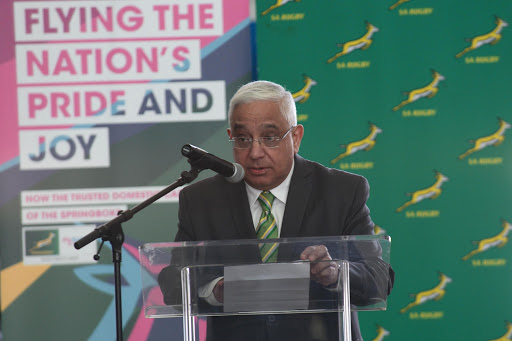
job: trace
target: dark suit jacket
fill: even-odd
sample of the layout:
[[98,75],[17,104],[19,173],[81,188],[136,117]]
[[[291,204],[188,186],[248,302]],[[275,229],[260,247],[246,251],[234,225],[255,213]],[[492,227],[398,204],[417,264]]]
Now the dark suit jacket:
[[[330,169],[296,155],[294,172],[292,176],[281,231],[280,238],[298,237],[354,235],[372,235],[374,225],[371,220],[366,202],[369,195],[369,185],[364,177],[338,170]],[[193,184],[183,189],[180,194],[179,223],[175,241],[225,240],[230,239],[256,239],[256,233],[253,224],[244,182],[230,184],[224,177],[218,175]],[[322,314],[271,315],[265,316],[212,317],[208,325],[208,339],[217,341],[240,340],[248,341],[281,340],[337,340],[337,314],[328,313]],[[350,270],[351,289],[356,287],[350,299],[358,304],[365,304],[365,298],[374,297],[386,298],[392,288],[394,277],[393,270],[376,255],[374,262],[351,263]],[[352,315],[352,332],[353,340],[362,340],[357,315],[354,311]],[[159,280],[167,302],[176,299],[166,295],[166,284],[171,276],[164,271]],[[320,330],[318,337],[311,336],[312,323]]]

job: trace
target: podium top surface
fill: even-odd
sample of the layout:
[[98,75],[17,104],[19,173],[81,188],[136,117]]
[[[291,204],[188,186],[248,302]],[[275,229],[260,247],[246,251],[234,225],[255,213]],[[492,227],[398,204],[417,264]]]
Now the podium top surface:
[[307,237],[283,238],[261,240],[257,239],[230,239],[220,240],[198,241],[165,242],[149,243],[143,244],[138,248],[143,249],[153,250],[158,249],[167,249],[183,247],[196,247],[200,248],[212,246],[252,245],[259,244],[263,242],[274,243],[292,244],[313,243],[322,244],[322,242],[333,242],[341,244],[359,242],[364,243],[370,241],[375,241],[380,243],[389,244],[391,243],[391,237],[387,235],[352,235],[348,236],[329,236]]

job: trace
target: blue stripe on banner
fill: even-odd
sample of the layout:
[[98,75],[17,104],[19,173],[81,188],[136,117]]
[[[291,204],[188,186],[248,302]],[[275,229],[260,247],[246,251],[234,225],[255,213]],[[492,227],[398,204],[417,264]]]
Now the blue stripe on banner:
[[249,18],[247,18],[235,26],[230,30],[211,43],[204,47],[201,51],[201,59],[205,58],[229,40],[233,38],[237,34],[245,28],[250,25],[251,21]]
[[19,156],[18,156],[6,162],[1,165],[0,166],[0,172],[6,171],[6,170],[19,164]]

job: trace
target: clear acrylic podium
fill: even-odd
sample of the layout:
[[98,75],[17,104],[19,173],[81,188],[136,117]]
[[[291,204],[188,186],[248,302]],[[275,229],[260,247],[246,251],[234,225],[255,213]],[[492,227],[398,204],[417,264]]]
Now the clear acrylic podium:
[[[389,236],[371,236],[314,237],[261,240],[252,239],[193,242],[179,242],[144,244],[139,249],[142,276],[143,306],[146,318],[183,318],[184,340],[195,341],[198,337],[196,318],[222,316],[302,314],[337,314],[337,340],[351,341],[351,311],[385,310],[387,297],[391,288],[389,276],[391,240]],[[326,246],[331,259],[314,262],[301,260],[300,255],[308,247]],[[277,245],[278,258],[276,263],[262,263],[259,248],[264,242]],[[328,266],[335,281],[328,285],[319,283],[318,278],[310,270],[321,262],[321,267]],[[223,301],[211,300],[211,289],[218,279],[223,279]]]

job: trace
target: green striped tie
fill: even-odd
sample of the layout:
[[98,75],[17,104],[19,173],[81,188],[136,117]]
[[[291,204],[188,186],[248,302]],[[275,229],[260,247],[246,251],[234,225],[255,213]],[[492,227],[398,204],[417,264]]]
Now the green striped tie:
[[[276,222],[274,217],[271,213],[272,204],[275,198],[273,194],[268,191],[264,191],[259,194],[258,200],[262,208],[262,212],[256,233],[259,239],[271,239],[278,238],[278,231]],[[259,244],[263,262],[276,262],[277,258],[277,254],[278,244],[264,243],[266,244]]]

